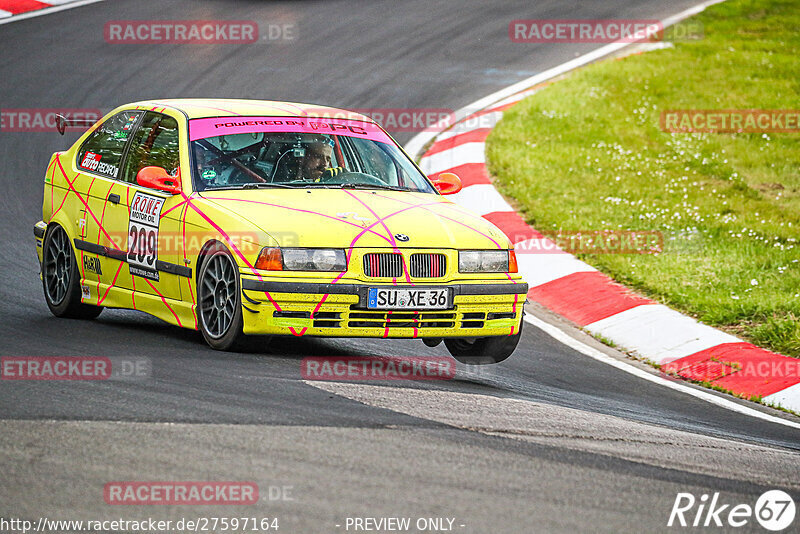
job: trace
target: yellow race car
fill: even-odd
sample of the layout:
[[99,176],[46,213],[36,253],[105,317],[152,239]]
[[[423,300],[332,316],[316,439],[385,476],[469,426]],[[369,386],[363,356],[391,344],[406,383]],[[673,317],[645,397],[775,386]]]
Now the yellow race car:
[[[44,179],[43,220],[34,226],[46,304],[57,317],[95,318],[104,307],[137,309],[179,326],[200,330],[211,348],[233,350],[247,335],[400,338],[420,338],[430,347],[443,341],[456,360],[469,363],[494,363],[508,358],[519,342],[527,284],[519,277],[512,244],[497,227],[441,196],[461,190],[457,176],[445,173],[430,181],[390,136],[367,116],[332,108],[292,103],[238,100],[177,99],[134,103],[118,107],[95,124],[68,150],[52,155]],[[60,130],[70,121],[61,117]]]

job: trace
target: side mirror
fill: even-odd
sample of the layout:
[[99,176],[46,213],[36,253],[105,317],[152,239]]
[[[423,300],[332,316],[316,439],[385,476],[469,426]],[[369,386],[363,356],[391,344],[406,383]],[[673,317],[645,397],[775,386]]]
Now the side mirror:
[[164,168],[153,166],[148,166],[141,169],[137,174],[136,180],[139,185],[173,194],[177,194],[181,193],[180,178],[180,171],[174,176],[169,175]]
[[458,193],[462,188],[462,183],[459,177],[453,173],[441,173],[433,180],[433,184],[442,195],[446,195]]

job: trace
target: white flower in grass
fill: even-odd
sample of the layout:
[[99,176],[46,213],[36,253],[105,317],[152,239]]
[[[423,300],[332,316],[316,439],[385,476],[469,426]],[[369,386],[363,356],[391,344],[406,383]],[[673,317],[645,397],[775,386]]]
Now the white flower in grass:
[[752,286],[756,286],[758,285],[758,281],[755,279],[751,279],[750,283]]

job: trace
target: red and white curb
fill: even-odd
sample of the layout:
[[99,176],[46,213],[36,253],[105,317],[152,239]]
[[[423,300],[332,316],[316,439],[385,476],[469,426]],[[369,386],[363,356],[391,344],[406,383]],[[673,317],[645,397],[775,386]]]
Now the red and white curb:
[[103,0],[48,0],[44,1],[34,0],[0,0],[0,24],[6,23],[64,10],[84,5],[98,2]]
[[[662,366],[665,371],[687,379],[704,381],[746,398],[760,397],[765,404],[779,406],[800,412],[800,359],[791,358],[762,349],[634,293],[575,257],[560,250],[522,219],[492,185],[485,164],[485,140],[505,109],[531,94],[547,80],[623,48],[624,44],[614,43],[481,100],[457,112],[458,122],[449,130],[419,134],[406,147],[411,156],[418,156],[421,169],[431,177],[443,172],[454,172],[460,176],[464,189],[450,198],[492,222],[505,232],[516,246],[520,272],[530,286],[528,297],[590,332],[612,341],[620,347]],[[665,21],[665,26],[697,13],[717,0],[703,4]],[[422,147],[434,141],[422,154]]]

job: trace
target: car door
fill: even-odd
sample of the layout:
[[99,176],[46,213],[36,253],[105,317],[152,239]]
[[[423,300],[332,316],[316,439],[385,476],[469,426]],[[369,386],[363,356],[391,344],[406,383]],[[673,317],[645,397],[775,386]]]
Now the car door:
[[[90,203],[92,217],[86,220],[88,234],[96,244],[85,243],[83,248],[95,252],[99,258],[96,272],[99,281],[97,291],[100,305],[111,286],[170,299],[181,299],[180,280],[191,276],[191,270],[183,264],[183,243],[180,232],[180,217],[184,208],[182,196],[170,194],[138,184],[135,177],[142,168],[150,166],[161,167],[177,175],[180,157],[178,120],[166,114],[149,111],[131,111],[120,120],[108,124],[103,138],[107,144],[111,138],[124,142],[120,157],[113,160],[114,166],[103,165],[105,154],[92,150],[94,145],[83,146],[79,158],[83,169],[92,173],[105,172],[101,183],[93,187]],[[133,297],[132,307],[138,306]]]
[[169,174],[176,175],[179,167],[179,131],[177,119],[164,113],[147,111],[137,123],[118,174],[118,179],[109,192],[117,203],[110,208],[120,215],[106,219],[105,228],[115,239],[123,242],[125,254],[117,259],[119,263],[115,269],[125,271],[117,276],[116,286],[137,292],[170,299],[181,299],[180,282],[192,273],[183,263],[183,243],[181,238],[180,217],[184,208],[183,197],[137,184],[137,175],[143,167],[154,166],[165,168]]
[[125,235],[116,235],[112,229],[115,218],[125,217],[123,207],[119,205],[122,192],[118,178],[123,158],[136,125],[145,112],[134,110],[126,110],[113,115],[88,136],[78,151],[75,163],[78,172],[75,184],[86,200],[86,204],[81,204],[77,216],[77,230],[76,243],[78,268],[84,281],[83,290],[90,302],[102,304],[108,293],[109,286],[119,279],[118,273],[121,268],[120,261],[126,250]]

